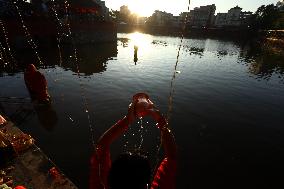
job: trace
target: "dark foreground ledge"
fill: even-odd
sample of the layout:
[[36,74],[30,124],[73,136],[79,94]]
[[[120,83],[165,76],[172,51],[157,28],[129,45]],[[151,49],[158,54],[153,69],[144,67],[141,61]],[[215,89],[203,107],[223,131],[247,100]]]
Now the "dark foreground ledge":
[[[77,187],[65,176],[47,156],[35,145],[33,143],[28,149],[21,153],[13,160],[11,164],[14,168],[8,175],[12,177],[14,185],[21,185],[27,188],[38,189],[77,189]],[[12,123],[8,122],[5,126],[0,129],[1,131],[5,131],[8,134],[12,136],[18,136],[24,133]],[[56,170],[55,173],[51,171],[52,170]]]

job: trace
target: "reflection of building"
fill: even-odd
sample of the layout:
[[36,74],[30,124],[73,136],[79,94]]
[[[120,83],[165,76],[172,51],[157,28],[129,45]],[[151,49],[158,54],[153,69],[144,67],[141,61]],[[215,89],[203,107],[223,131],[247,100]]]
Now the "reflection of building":
[[[95,73],[101,73],[107,70],[107,61],[117,56],[117,43],[104,43],[102,44],[98,44],[94,46],[87,45],[83,45],[77,46],[78,50],[80,53],[80,57],[78,58],[82,61],[78,61],[80,72],[86,75],[91,75]],[[69,54],[73,52],[72,48],[70,49],[65,49],[67,48],[63,49],[68,52],[62,52],[63,57],[65,53],[66,55],[67,56],[62,58],[66,60],[64,60],[62,66],[66,68],[71,70],[76,73],[77,71],[77,66],[75,65],[70,64],[67,59],[69,58]]]
[[207,27],[211,26],[214,20],[214,17],[216,9],[215,3],[211,5],[203,6],[194,8],[194,10],[191,10],[189,13],[189,22],[190,26],[195,27]]
[[0,15],[1,17],[4,13],[7,14],[7,12],[11,11],[12,10],[11,3],[9,1],[5,0],[0,0]]

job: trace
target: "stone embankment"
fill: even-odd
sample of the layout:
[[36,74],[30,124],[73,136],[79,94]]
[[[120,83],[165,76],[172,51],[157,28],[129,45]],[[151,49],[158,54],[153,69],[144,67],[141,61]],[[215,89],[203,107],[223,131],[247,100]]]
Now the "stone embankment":
[[6,122],[8,123],[0,125],[0,133],[3,140],[3,137],[11,143],[16,153],[9,158],[10,162],[4,165],[6,166],[0,168],[0,185],[4,186],[5,184],[13,188],[14,187],[19,185],[23,186],[28,189],[34,188],[55,189],[78,189],[56,166],[34,143],[34,141],[31,136],[25,134],[11,122]]

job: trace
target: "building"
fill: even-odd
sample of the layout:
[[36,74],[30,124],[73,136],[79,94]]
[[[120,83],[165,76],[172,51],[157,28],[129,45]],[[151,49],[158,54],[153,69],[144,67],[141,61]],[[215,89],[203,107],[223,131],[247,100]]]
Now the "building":
[[147,19],[147,17],[138,17],[137,20],[137,25],[144,25],[146,23]]
[[182,25],[182,21],[180,17],[180,16],[173,16],[171,22],[173,27],[180,27],[181,23]]
[[156,10],[152,15],[150,18],[152,24],[156,25],[157,26],[172,26],[172,23],[175,18],[174,18],[173,14],[165,12],[166,11],[162,11]]
[[222,27],[226,26],[227,22],[227,13],[217,13],[215,20],[214,26],[215,25],[217,27]]
[[102,16],[101,13],[101,7],[96,3],[95,2],[86,0],[80,1],[76,0],[78,1],[71,1],[71,4],[70,9],[72,14],[87,15],[91,15]]
[[241,21],[240,17],[241,17],[242,8],[241,8],[238,6],[235,7],[230,9],[227,14],[227,20],[226,18],[227,22],[226,25],[229,26],[239,26],[241,25]]
[[284,11],[284,0],[283,1],[279,1],[276,5],[277,9],[281,10],[279,11]]
[[247,11],[249,12],[241,12],[240,16],[241,24],[240,26],[243,27],[250,27],[251,23],[252,25],[253,16],[253,12]]
[[111,19],[110,18],[109,13],[109,9],[107,6],[106,8],[105,1],[98,0],[94,0],[92,1],[99,5],[101,9],[100,8],[100,12],[101,16],[102,16],[107,20]]
[[190,20],[191,16],[190,17],[190,12],[182,12],[181,14],[180,12],[179,19],[179,23],[181,24],[185,24],[186,21],[186,25],[189,25]]
[[131,12],[128,7],[129,6],[124,5],[120,7],[120,14],[123,15],[128,16],[132,13]]
[[194,8],[194,10],[191,10],[189,13],[189,25],[193,27],[201,28],[205,27],[209,27],[212,25],[213,25],[216,8],[215,4],[213,4],[211,5],[203,6]]
[[219,28],[226,27],[250,27],[251,21],[252,23],[253,13],[251,12],[242,12],[242,8],[241,8],[237,6],[233,8],[232,8],[226,13],[218,13],[215,20],[214,25],[214,26]]

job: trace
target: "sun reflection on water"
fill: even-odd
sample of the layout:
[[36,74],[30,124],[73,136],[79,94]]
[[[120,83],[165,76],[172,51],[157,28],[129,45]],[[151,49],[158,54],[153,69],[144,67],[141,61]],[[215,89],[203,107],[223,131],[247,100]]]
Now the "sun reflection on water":
[[133,46],[137,46],[139,49],[139,53],[142,49],[143,52],[147,51],[149,45],[151,44],[152,40],[150,36],[148,35],[143,34],[139,32],[131,33],[129,37]]

